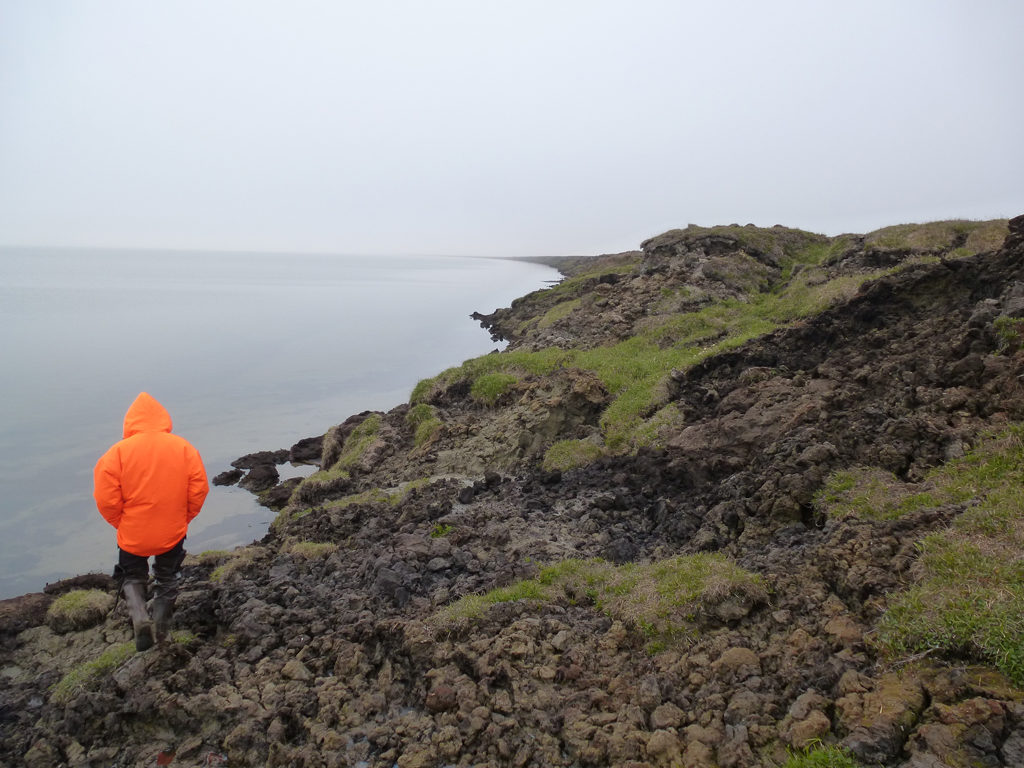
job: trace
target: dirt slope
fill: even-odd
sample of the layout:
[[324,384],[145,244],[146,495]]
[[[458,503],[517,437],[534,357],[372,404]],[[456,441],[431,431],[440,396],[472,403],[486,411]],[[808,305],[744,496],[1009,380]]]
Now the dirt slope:
[[[931,470],[970,453],[983,434],[1024,420],[1024,353],[1009,346],[998,319],[1024,317],[1024,217],[994,225],[1007,242],[988,249],[978,227],[896,231],[832,239],[783,228],[690,228],[655,237],[637,251],[582,265],[562,284],[482,319],[495,336],[511,340],[507,366],[454,371],[423,384],[409,406],[354,416],[317,441],[323,472],[269,490],[265,500],[281,511],[269,536],[249,548],[189,558],[173,643],[144,654],[115,652],[128,638],[123,610],[83,618],[77,630],[43,618],[49,595],[8,601],[0,618],[0,761],[11,766],[258,765],[288,766],[597,765],[777,766],[805,746],[838,744],[864,766],[1024,765],[1024,693],[975,649],[894,655],[874,642],[878,624],[897,595],[919,577],[919,541],[965,515],[973,499],[926,504],[894,518],[829,515],[819,495],[836,471],[866,466],[888,478],[890,497],[928,486]],[[667,362],[621,424],[610,419],[632,390],[609,373],[619,356]],[[800,312],[778,302],[834,285],[825,303]],[[560,464],[556,445],[577,451]],[[752,309],[759,325],[738,326]]]

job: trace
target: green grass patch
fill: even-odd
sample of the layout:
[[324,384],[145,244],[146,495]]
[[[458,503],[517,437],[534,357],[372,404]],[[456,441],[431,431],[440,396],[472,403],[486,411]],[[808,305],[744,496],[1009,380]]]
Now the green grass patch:
[[100,623],[113,606],[115,599],[105,591],[94,589],[76,589],[68,592],[55,599],[48,608],[46,616],[46,624],[54,631],[60,633],[84,629]]
[[512,388],[519,381],[519,377],[511,373],[497,372],[483,374],[476,378],[472,385],[470,392],[472,398],[489,406],[494,405],[498,399]]
[[781,768],[862,768],[861,764],[855,760],[848,751],[840,747],[832,745],[822,745],[791,753],[787,760]]
[[684,229],[671,230],[646,241],[641,246],[645,252],[650,252],[662,247],[688,240],[695,241],[709,236],[730,238],[736,241],[743,249],[772,255],[780,261],[794,253],[800,252],[811,243],[828,242],[828,237],[801,230],[778,226],[770,228],[763,228],[733,225],[706,227],[691,224]]
[[[368,448],[374,441],[380,431],[383,417],[378,413],[372,413],[354,428],[345,441],[341,453],[330,469],[334,472],[346,472],[358,464]],[[310,477],[315,477],[321,473],[317,472]]]
[[537,320],[536,327],[541,329],[550,327],[559,321],[567,317],[581,305],[583,299],[577,298],[558,303],[546,312]]
[[112,671],[135,653],[134,642],[125,642],[109,648],[94,659],[74,667],[51,689],[51,702],[62,705],[68,703],[76,696],[84,692],[98,689]]
[[435,618],[439,623],[479,617],[493,604],[526,599],[545,602],[564,600],[571,602],[591,601],[598,610],[631,625],[659,648],[691,639],[700,617],[726,600],[733,599],[758,603],[768,598],[761,577],[743,569],[722,555],[715,553],[676,557],[648,564],[626,564],[617,566],[600,559],[583,560],[568,559],[543,568],[535,579],[526,580],[484,594],[465,597],[440,611]]
[[894,598],[878,625],[876,644],[891,657],[930,651],[946,657],[984,662],[996,667],[1016,684],[1024,687],[1024,558],[1024,493],[1024,426],[1018,425],[987,437],[966,456],[935,471],[929,479],[935,489],[933,497],[941,500],[973,502],[947,529],[927,536],[919,545],[918,581],[913,587]]
[[557,470],[566,471],[592,463],[604,453],[602,447],[589,440],[563,440],[555,443],[546,451],[543,460],[543,468],[548,471]]
[[414,447],[419,448],[428,443],[439,433],[443,425],[442,421],[438,416],[435,408],[425,403],[419,403],[411,408],[406,417],[407,421],[414,431]]
[[1017,425],[1001,433],[988,435],[963,457],[931,470],[921,484],[905,484],[887,471],[876,468],[857,467],[832,473],[814,499],[819,512],[837,518],[850,516],[879,520],[894,519],[919,510],[974,500],[979,503],[962,514],[955,525],[994,535],[1010,530],[1021,511],[1019,490],[1024,482],[1024,451],[1020,448],[1024,426]]
[[883,250],[951,251],[956,243],[963,240],[963,244],[957,248],[965,256],[999,249],[1008,231],[1008,219],[985,221],[953,220],[915,224],[896,225],[877,230],[865,236],[865,245]]
[[208,566],[218,564],[231,556],[231,552],[227,550],[207,550],[197,554],[188,554],[185,561],[185,565]]
[[471,387],[480,377],[494,373],[512,373],[520,376],[527,375],[545,375],[565,366],[566,362],[571,359],[571,354],[555,346],[534,352],[523,350],[506,351],[496,354],[488,354],[465,361],[462,365],[447,369],[434,377],[420,381],[414,389],[409,401],[414,406],[427,400],[451,386],[462,381],[468,381]]
[[[830,279],[822,265],[852,246],[847,238],[832,239],[798,230],[727,227],[692,227],[667,233],[645,243],[645,249],[684,238],[723,235],[737,239],[744,247],[772,255],[782,269],[782,279],[744,297],[717,302],[691,312],[651,315],[644,329],[625,341],[588,350],[549,348],[537,351],[517,350],[481,356],[417,384],[410,403],[423,403],[460,381],[467,383],[475,398],[492,403],[511,386],[515,377],[550,374],[562,368],[575,367],[596,373],[613,397],[600,422],[606,448],[617,453],[656,443],[660,425],[664,423],[664,382],[672,369],[685,369],[710,356],[741,346],[753,339],[798,322],[852,297],[867,282],[901,270],[914,263],[938,257],[925,254],[895,267],[864,274],[838,276]],[[979,243],[995,242],[994,230],[1005,229],[1005,222],[968,222],[936,230],[946,233],[934,241],[952,243],[954,238],[977,236]],[[551,319],[572,311],[578,294],[572,293],[591,275],[574,278],[536,295],[557,295],[558,302],[547,308]],[[878,242],[908,242],[922,249],[935,234],[902,231],[878,235]],[[743,274],[727,279],[762,283],[762,273],[741,259],[738,263]]]
[[815,504],[818,510],[830,517],[837,518],[853,517],[878,520],[892,519],[902,514],[898,501],[908,495],[904,488],[905,484],[889,472],[878,468],[858,467],[832,473],[815,496]]
[[357,504],[365,504],[378,503],[396,506],[400,503],[414,490],[427,484],[429,480],[425,478],[410,481],[389,489],[375,488],[326,502],[322,507],[333,510],[342,509]]
[[1024,318],[1015,318],[1003,316],[995,319],[993,327],[999,340],[999,351],[1005,354],[1012,354],[1024,347]]
[[249,546],[237,549],[232,552],[230,558],[224,563],[213,570],[210,575],[209,580],[212,582],[220,582],[252,563],[257,553],[257,548]]
[[286,552],[302,560],[310,560],[321,559],[331,554],[337,550],[337,545],[332,543],[324,542],[320,542],[301,541],[289,544],[285,549]]
[[557,284],[528,295],[535,300],[549,301],[553,298],[559,302],[569,299],[579,297],[589,288],[592,281],[603,276],[612,274],[620,276],[632,273],[640,262],[640,258],[635,259],[629,259],[619,264],[605,264],[567,278]]
[[443,538],[450,534],[454,529],[452,525],[438,522],[434,524],[430,531],[431,538]]

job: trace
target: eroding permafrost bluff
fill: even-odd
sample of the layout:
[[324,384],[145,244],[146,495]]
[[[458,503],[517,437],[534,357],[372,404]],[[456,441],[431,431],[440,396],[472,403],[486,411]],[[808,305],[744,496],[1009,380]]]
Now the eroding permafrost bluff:
[[280,455],[319,458],[319,472],[259,491],[279,515],[265,540],[235,551],[202,553],[186,563],[173,643],[132,654],[125,617],[106,614],[110,588],[97,580],[87,595],[31,596],[4,606],[3,755],[26,764],[196,764],[341,766],[530,765],[845,766],[1024,765],[1024,600],[1017,558],[1023,540],[1019,489],[1024,476],[1024,216],[1008,222],[944,222],[829,238],[787,228],[691,227],[652,238],[637,252],[563,262],[567,280],[480,319],[510,346],[422,381],[405,406],[357,415]]

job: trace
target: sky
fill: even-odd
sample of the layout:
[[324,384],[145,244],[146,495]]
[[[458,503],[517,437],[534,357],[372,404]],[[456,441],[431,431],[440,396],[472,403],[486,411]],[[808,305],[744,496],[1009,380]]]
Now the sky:
[[986,219],[1024,214],[1024,3],[1014,0],[715,1],[599,0],[174,0],[0,0],[0,245],[173,248],[364,254],[540,255],[609,253],[636,248],[646,238],[686,224],[782,224],[829,234],[869,231],[892,224],[953,218]]

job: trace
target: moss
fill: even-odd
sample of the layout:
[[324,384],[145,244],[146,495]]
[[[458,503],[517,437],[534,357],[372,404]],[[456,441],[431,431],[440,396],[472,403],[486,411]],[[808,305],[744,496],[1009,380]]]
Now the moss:
[[543,461],[544,470],[558,470],[565,471],[590,464],[603,454],[603,449],[594,442],[587,440],[563,440],[555,443],[546,451]]
[[691,639],[701,616],[726,599],[735,597],[757,603],[766,599],[766,592],[760,577],[744,570],[720,554],[699,554],[672,558],[648,564],[628,564],[617,566],[600,559],[584,560],[568,559],[543,568],[535,579],[526,580],[480,595],[470,595],[445,608],[434,619],[441,624],[462,618],[475,618],[497,603],[526,599],[547,602],[562,600],[591,602],[598,609],[633,626],[651,641],[667,646]]
[[51,690],[51,699],[54,703],[62,705],[67,703],[80,693],[98,689],[111,672],[118,667],[135,652],[134,643],[128,642],[111,647],[95,658],[77,666],[67,673]]

